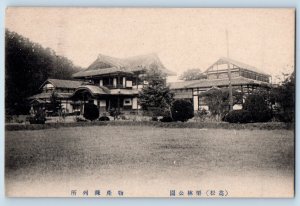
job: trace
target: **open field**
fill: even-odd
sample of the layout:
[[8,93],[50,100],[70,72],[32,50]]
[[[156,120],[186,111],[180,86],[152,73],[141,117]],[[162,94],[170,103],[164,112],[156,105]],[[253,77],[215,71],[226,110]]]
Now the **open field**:
[[294,178],[294,132],[290,130],[238,130],[216,129],[178,128],[163,128],[148,126],[108,126],[74,127],[67,127],[54,129],[17,131],[7,131],[5,145],[6,194],[12,196],[70,196],[70,191],[74,189],[81,191],[85,189],[92,191],[96,189],[116,191],[122,189],[126,196],[170,196],[170,190],[194,190],[225,189],[229,192],[229,196],[253,196],[269,197],[274,196],[289,197],[293,196]]

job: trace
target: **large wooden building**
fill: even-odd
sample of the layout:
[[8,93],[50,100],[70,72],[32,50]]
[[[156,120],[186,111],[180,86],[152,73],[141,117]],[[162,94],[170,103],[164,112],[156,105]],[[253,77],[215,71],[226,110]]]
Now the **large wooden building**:
[[[48,80],[41,86],[47,90],[40,93],[30,98],[34,101],[38,101],[49,102],[50,94],[50,88],[56,88],[60,99],[63,103],[67,103],[67,108],[71,107],[70,113],[72,110],[72,102],[82,105],[85,103],[93,103],[98,106],[100,113],[113,110],[122,111],[133,111],[139,109],[138,100],[138,93],[143,88],[144,84],[142,77],[149,69],[154,68],[159,70],[166,75],[175,75],[175,73],[165,68],[165,67],[161,62],[157,55],[153,54],[138,56],[122,59],[108,56],[100,54],[96,60],[85,70],[75,73],[72,77],[77,81],[57,80]],[[65,85],[67,87],[62,88],[59,84]]]
[[[229,84],[228,69],[230,69],[231,77],[231,82],[233,89],[240,92],[246,96],[247,94],[252,93],[255,89],[259,88],[263,88],[268,89],[271,85],[271,76],[260,70],[254,67],[228,58],[221,58],[213,64],[204,72],[206,79],[197,80],[180,82],[173,82],[169,84],[170,88],[175,92],[175,98],[180,99],[184,99],[192,101],[194,106],[194,110],[196,111],[202,108],[208,109],[205,98],[200,94],[214,88],[228,88]],[[242,104],[234,105],[234,109],[240,109]]]

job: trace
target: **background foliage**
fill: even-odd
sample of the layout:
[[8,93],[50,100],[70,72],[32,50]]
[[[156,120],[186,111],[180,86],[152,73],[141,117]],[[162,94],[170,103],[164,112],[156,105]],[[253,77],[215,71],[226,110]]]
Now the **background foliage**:
[[144,78],[145,79],[143,80],[148,82],[148,84],[144,86],[142,90],[139,94],[139,102],[143,110],[146,111],[153,113],[152,116],[162,116],[166,115],[170,113],[170,108],[173,101],[173,98],[174,94],[166,84],[166,82],[165,75],[160,71],[156,68],[151,68],[147,73]]
[[28,105],[26,101],[28,97],[37,93],[41,84],[48,78],[67,79],[71,79],[71,75],[82,68],[76,66],[67,58],[56,54],[51,48],[44,48],[39,44],[33,42],[17,33],[6,30],[5,33],[5,104],[6,114],[12,115],[15,114],[26,114],[28,111]]
[[198,80],[202,79],[206,79],[206,75],[204,75],[200,69],[189,69],[184,72],[183,72],[179,78],[180,79],[185,81]]

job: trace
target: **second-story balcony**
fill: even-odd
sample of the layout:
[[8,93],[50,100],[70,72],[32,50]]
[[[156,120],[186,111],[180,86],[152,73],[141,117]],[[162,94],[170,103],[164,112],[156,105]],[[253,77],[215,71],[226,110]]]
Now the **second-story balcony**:
[[108,88],[109,89],[120,89],[125,88],[129,88],[131,87],[127,87],[122,84],[120,84],[114,85],[111,84],[107,85],[102,85]]
[[109,89],[142,89],[143,87],[143,85],[138,85],[126,86],[122,84],[118,84],[116,85],[103,85],[103,86],[108,88]]

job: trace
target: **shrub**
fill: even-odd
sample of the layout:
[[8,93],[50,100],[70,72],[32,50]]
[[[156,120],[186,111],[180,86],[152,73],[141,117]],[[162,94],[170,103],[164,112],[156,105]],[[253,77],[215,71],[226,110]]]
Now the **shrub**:
[[243,108],[251,113],[253,123],[254,122],[266,122],[271,120],[272,118],[272,113],[267,104],[267,102],[262,95],[256,94],[252,94],[247,97],[243,106]]
[[80,115],[80,111],[74,111],[70,113],[68,113],[68,116],[79,116]]
[[250,123],[252,120],[252,116],[250,112],[245,110],[235,110],[231,111],[227,114],[225,115],[224,120],[225,121],[231,123]]
[[128,117],[124,115],[121,115],[118,117],[122,120],[129,120],[129,118]]
[[39,109],[35,115],[35,116],[29,118],[30,125],[31,124],[45,124],[46,120],[46,116],[44,111],[42,110],[44,109]]
[[279,112],[281,113],[277,113],[275,116],[274,114],[275,120],[282,122],[290,122],[294,121],[294,114],[296,113],[292,112]]
[[110,121],[109,117],[105,116],[103,116],[99,118],[99,121]]
[[171,122],[174,120],[169,116],[165,116],[159,121],[164,122]]
[[84,115],[83,113],[84,118],[88,119],[88,120],[92,121],[96,120],[99,116],[99,111],[96,105],[95,105],[91,103],[88,103],[84,105]]
[[12,122],[13,120],[13,116],[9,115],[6,115],[5,118],[5,122]]
[[121,112],[116,109],[110,109],[109,111],[109,115],[115,118],[122,114]]
[[205,120],[208,114],[208,111],[204,108],[202,109],[197,111],[196,116],[197,118],[198,116],[198,119],[202,122]]
[[184,122],[193,117],[194,117],[194,112],[193,105],[191,102],[184,100],[179,99],[179,100],[174,101],[172,106],[171,109],[172,117],[174,121],[179,121]]
[[87,120],[79,116],[76,116],[75,119],[76,122],[87,122]]
[[155,116],[150,119],[153,121],[158,121],[158,118]]

